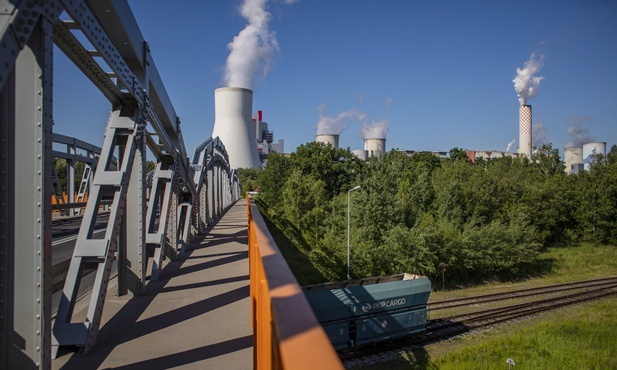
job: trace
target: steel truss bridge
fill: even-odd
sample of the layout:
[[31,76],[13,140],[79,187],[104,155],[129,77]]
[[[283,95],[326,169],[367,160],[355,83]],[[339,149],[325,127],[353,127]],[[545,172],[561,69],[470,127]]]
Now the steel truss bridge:
[[[96,343],[112,261],[118,260],[118,290],[120,294],[144,294],[148,254],[155,255],[150,278],[156,280],[165,256],[174,258],[196,234],[205,232],[207,226],[240,197],[239,183],[235,171],[230,168],[225,145],[217,138],[207,138],[189,159],[182,136],[181,125],[139,28],[126,1],[36,0],[1,0],[0,6],[0,368],[48,368],[59,346],[72,345],[83,346],[86,354]],[[54,43],[112,103],[103,146],[99,148],[53,132],[52,89]],[[86,162],[94,174],[89,185],[88,199],[53,329],[51,317],[51,198],[58,195],[54,189],[54,157],[65,158],[71,169],[75,161]],[[86,318],[83,322],[71,322],[82,271],[86,264],[96,266],[96,277]],[[102,203],[109,203],[109,221],[103,237],[94,237],[93,228]],[[145,170],[147,149],[158,162],[150,180]],[[73,198],[73,178],[69,175],[69,203],[80,202]],[[66,145],[67,151],[53,151],[53,141]],[[77,148],[87,152],[86,156],[76,155]]]
[[[86,355],[96,346],[113,261],[117,261],[117,294],[135,298],[146,294],[146,280],[157,281],[166,257],[172,260],[180,255],[199,233],[203,235],[228,211],[237,213],[240,192],[237,174],[230,167],[224,144],[217,138],[206,138],[189,157],[185,148],[180,122],[131,10],[126,0],[0,0],[0,369],[49,369],[60,347],[80,347]],[[250,283],[250,302],[254,368],[343,368],[341,363],[269,232],[253,200],[247,200],[245,229],[248,237],[249,274],[241,272]],[[53,132],[52,90],[54,43],[112,104],[101,148]],[[81,213],[82,218],[54,322],[52,315],[52,257],[52,209],[58,209],[69,215]],[[94,268],[94,282],[84,319],[74,317],[78,292],[84,270]],[[56,182],[54,158],[67,160],[69,200],[51,203],[60,196]],[[87,168],[76,196],[74,187],[76,162],[84,162]],[[103,232],[94,229],[103,204],[108,209],[109,219]],[[150,175],[145,172],[148,151],[156,160],[156,168]],[[232,238],[235,244],[246,245],[246,237],[237,231]],[[64,150],[53,149],[64,144]]]

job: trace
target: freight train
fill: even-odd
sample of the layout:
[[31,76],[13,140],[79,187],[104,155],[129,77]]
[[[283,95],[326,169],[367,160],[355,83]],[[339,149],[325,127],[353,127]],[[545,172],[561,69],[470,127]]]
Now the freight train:
[[425,332],[428,324],[427,315],[427,304],[431,289],[431,283],[428,277],[405,273],[404,274],[392,275],[333,283],[327,283],[302,287],[304,293],[316,316],[336,350],[352,350],[357,347],[411,334]]

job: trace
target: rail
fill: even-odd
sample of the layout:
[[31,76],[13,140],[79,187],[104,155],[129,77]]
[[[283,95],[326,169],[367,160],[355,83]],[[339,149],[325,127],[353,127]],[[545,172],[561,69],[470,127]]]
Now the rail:
[[254,369],[343,369],[343,365],[325,333],[316,318],[298,283],[273,239],[253,199],[247,194],[248,235],[251,303],[253,333]]

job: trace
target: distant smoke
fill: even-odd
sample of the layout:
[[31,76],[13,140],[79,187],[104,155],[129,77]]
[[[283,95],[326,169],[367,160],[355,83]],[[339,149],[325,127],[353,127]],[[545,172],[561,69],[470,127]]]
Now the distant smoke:
[[[241,14],[249,22],[246,26],[233,40],[228,46],[230,53],[227,59],[225,69],[225,81],[227,86],[232,87],[236,87],[251,88],[253,78],[260,72],[265,75],[269,72],[274,53],[278,51],[279,47],[275,32],[269,30],[268,25],[270,18],[270,14],[265,8],[268,0],[244,0],[239,9]],[[294,1],[287,1],[288,4]]]
[[342,112],[335,117],[325,116],[322,113],[325,108],[323,105],[318,108],[319,116],[319,121],[317,125],[317,134],[339,134],[348,128],[349,124],[354,122],[361,123],[365,122],[367,118],[367,115],[358,111],[353,110]]
[[566,142],[565,147],[581,147],[584,143],[593,142],[595,141],[595,138],[590,135],[586,126],[588,126],[591,119],[591,117],[583,116],[570,115],[565,119],[569,126],[567,133],[570,139]]
[[512,141],[508,143],[506,148],[506,152],[510,152],[509,151],[512,146],[516,141],[516,139],[512,139]]
[[532,147],[538,147],[549,142],[548,138],[546,134],[546,128],[543,123],[537,122],[539,123],[534,123],[532,129]]
[[365,123],[363,123],[358,135],[363,139],[382,139],[386,138],[386,136],[390,122],[388,119],[376,122],[369,125]]
[[533,98],[537,93],[540,82],[545,77],[533,77],[540,69],[543,65],[543,56],[541,56],[539,60],[535,60],[535,54],[532,54],[529,60],[524,65],[524,69],[518,68],[516,69],[517,75],[512,82],[514,83],[514,88],[517,94],[520,105],[525,105],[529,99]]
[[394,105],[394,101],[392,97],[387,96],[385,99],[386,106],[388,109],[392,107]]

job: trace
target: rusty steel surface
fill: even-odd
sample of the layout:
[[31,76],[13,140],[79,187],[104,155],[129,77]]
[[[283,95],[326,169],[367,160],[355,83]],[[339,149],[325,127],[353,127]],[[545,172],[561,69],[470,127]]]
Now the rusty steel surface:
[[248,196],[247,201],[250,277],[254,343],[254,369],[343,369],[342,363],[310,307],[300,287],[279,250],[253,200]]

